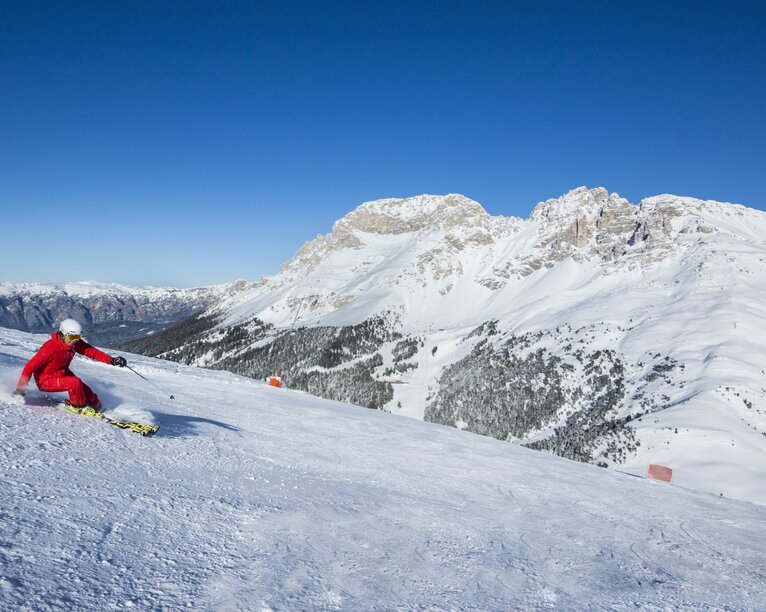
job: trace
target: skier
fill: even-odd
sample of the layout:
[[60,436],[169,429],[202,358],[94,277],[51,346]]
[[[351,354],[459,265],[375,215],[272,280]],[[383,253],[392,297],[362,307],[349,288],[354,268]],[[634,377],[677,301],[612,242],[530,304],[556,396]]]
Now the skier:
[[78,412],[88,409],[98,412],[102,405],[97,395],[69,369],[73,356],[78,353],[97,361],[121,367],[127,366],[125,357],[112,357],[87,343],[82,338],[82,327],[75,319],[67,319],[61,322],[59,331],[53,333],[24,367],[16,388],[15,394],[24,396],[30,379],[33,375],[39,390],[46,392],[69,392],[69,401],[65,403],[71,410]]

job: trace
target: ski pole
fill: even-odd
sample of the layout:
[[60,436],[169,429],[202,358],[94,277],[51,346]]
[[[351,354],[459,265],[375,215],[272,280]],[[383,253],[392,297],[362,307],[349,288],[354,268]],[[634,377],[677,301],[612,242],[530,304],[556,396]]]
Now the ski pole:
[[[126,363],[126,367],[141,378],[151,384],[156,388],[165,394],[167,394],[167,392],[161,388],[155,383],[150,380],[138,372],[128,365]],[[170,399],[175,399],[174,395],[170,394]]]

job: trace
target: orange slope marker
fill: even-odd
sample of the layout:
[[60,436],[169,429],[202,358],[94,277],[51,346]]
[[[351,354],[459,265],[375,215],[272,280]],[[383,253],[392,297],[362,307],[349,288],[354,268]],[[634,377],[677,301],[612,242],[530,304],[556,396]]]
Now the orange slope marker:
[[668,467],[657,464],[650,464],[647,470],[647,478],[664,482],[670,483],[672,479],[672,469]]

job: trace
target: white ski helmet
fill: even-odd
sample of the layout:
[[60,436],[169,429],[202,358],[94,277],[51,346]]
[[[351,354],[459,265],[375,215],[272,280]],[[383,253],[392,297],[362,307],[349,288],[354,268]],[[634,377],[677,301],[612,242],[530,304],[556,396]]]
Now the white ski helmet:
[[66,319],[61,322],[59,329],[63,335],[82,335],[82,328],[79,322],[73,319]]

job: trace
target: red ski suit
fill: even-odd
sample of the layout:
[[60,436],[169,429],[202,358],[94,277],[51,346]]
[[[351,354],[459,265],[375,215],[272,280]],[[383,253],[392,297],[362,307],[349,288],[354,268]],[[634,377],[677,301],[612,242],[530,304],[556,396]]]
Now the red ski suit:
[[60,332],[54,332],[24,367],[16,388],[23,391],[33,375],[39,390],[47,392],[68,392],[70,401],[77,405],[88,405],[96,408],[100,403],[96,394],[71,371],[69,367],[76,353],[107,364],[113,359],[107,354],[99,350],[82,340],[78,340],[70,346],[64,342]]

